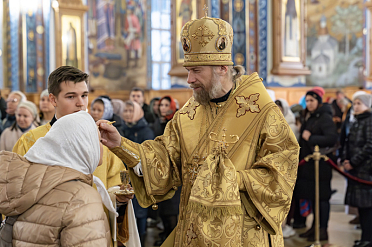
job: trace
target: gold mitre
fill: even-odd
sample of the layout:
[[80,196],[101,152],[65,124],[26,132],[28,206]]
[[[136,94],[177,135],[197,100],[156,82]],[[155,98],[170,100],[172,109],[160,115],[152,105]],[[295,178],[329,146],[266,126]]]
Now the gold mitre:
[[233,65],[231,54],[233,39],[233,29],[229,23],[219,18],[212,18],[205,16],[200,19],[192,20],[186,23],[181,30],[181,43],[184,53],[184,61],[183,66],[186,67],[190,66],[213,65]]

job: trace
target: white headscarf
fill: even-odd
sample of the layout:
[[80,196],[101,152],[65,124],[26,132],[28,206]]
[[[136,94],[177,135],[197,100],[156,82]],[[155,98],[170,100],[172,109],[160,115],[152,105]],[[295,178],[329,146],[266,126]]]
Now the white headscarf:
[[[49,132],[43,137],[38,139],[35,143],[29,150],[24,157],[31,162],[52,166],[59,166],[71,168],[85,174],[92,174],[97,167],[100,159],[100,142],[96,125],[92,117],[86,111],[79,111],[79,112],[67,115],[60,118],[53,125]],[[96,185],[98,191],[102,198],[103,203],[109,211],[116,213],[107,191],[101,180],[97,177],[93,175],[93,181]]]
[[92,109],[94,104],[97,100],[101,100],[103,102],[104,108],[104,112],[102,118],[102,119],[106,120],[110,120],[114,117],[113,116],[114,113],[112,104],[110,100],[104,97],[101,97],[101,96],[93,100],[93,102],[91,104],[91,109]]
[[20,96],[21,98],[20,102],[21,101],[27,100],[26,96],[25,95],[25,94],[20,91],[11,91],[9,95],[14,94],[16,94]]

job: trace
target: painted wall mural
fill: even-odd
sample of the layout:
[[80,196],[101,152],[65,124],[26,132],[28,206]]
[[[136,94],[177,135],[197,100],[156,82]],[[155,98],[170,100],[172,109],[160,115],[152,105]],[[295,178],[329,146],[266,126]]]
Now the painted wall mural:
[[92,88],[97,89],[104,89],[109,91],[120,90],[128,90],[135,86],[143,87],[147,87],[147,70],[146,61],[147,57],[146,40],[146,0],[88,0],[89,11],[88,16],[88,54],[90,81]]
[[241,65],[246,68],[246,73],[250,74],[258,70],[258,31],[258,22],[257,18],[258,4],[259,6],[258,0],[235,0],[233,1],[221,0],[219,7],[220,7],[220,17],[231,24],[234,31],[234,40],[232,53],[233,57],[233,61],[235,65]]
[[364,66],[363,55],[363,29],[364,25],[363,20],[363,1],[357,0],[352,0],[344,1],[340,0],[328,1],[314,1],[308,1],[307,10],[307,19],[308,23],[307,38],[307,64],[312,73],[306,77],[306,85],[318,85],[328,87],[363,86],[363,70]]
[[49,23],[51,8],[49,0],[24,1],[25,0],[4,0],[2,6],[3,10],[3,27],[5,30],[4,40],[2,43],[6,46],[2,51],[2,62],[8,65],[4,68],[2,76],[4,80],[3,87],[8,87],[12,90],[20,90],[29,93],[42,92],[47,86],[47,78],[49,74],[49,57],[50,53],[49,42]]

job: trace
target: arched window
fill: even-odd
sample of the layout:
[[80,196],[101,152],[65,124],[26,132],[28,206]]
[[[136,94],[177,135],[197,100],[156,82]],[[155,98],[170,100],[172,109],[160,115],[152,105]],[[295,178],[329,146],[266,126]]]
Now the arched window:
[[171,0],[150,0],[151,4],[151,18],[150,16],[151,24],[151,67],[150,65],[151,73],[152,89],[169,89],[171,86],[171,79],[168,73],[171,67]]

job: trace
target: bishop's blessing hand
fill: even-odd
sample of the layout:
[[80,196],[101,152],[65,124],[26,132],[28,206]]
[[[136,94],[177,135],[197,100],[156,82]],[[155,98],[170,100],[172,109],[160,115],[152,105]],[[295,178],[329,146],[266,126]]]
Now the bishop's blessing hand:
[[115,127],[109,124],[107,120],[100,120],[96,122],[96,123],[99,128],[99,129],[101,136],[101,140],[102,144],[103,144],[109,148],[112,148],[117,147],[121,145],[121,136]]

